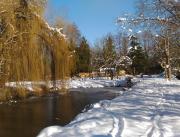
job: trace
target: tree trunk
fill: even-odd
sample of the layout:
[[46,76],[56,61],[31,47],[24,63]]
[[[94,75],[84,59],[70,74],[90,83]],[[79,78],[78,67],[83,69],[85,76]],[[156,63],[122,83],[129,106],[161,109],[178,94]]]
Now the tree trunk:
[[56,88],[56,71],[55,67],[56,69],[55,62],[55,57],[53,51],[51,51],[51,60],[52,58],[51,63],[51,79],[53,83],[53,88]]
[[113,75],[113,70],[110,70],[110,76],[112,81],[113,79],[114,73]]
[[3,88],[5,85],[5,83],[3,79],[1,77],[0,82],[0,88]]
[[171,74],[172,75],[171,72],[170,56],[170,52],[169,45],[170,47],[169,42],[169,36],[166,40],[165,38],[165,75],[166,79],[171,80],[171,76],[172,78]]

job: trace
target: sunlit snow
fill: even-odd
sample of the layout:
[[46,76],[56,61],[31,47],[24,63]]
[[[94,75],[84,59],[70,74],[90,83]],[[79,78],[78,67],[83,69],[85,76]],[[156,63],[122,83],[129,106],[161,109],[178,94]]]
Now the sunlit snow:
[[[105,78],[92,78],[94,79],[88,78],[80,78],[72,79],[64,81],[66,83],[63,86],[66,86],[66,88],[94,88],[111,87],[116,87],[123,86],[121,87],[127,86],[126,77],[120,77],[120,78],[112,80]],[[30,91],[35,91],[36,87],[42,86],[46,86],[48,88],[53,88],[54,84],[54,82],[52,81],[45,82],[45,81],[25,81],[21,82],[9,82],[5,84],[7,88],[8,87],[12,87],[16,88],[21,87],[22,89],[22,87]],[[62,82],[61,80],[56,80],[58,81],[55,81],[57,90],[62,88]]]
[[37,137],[179,137],[180,135],[180,81],[176,80],[168,81],[164,79],[158,78],[148,78],[140,79],[140,78],[135,80],[137,83],[133,88],[125,92],[118,97],[110,101],[109,100],[105,100],[95,104],[93,108],[88,111],[84,113],[79,114],[72,122],[64,127],[56,126],[49,127],[43,130]]

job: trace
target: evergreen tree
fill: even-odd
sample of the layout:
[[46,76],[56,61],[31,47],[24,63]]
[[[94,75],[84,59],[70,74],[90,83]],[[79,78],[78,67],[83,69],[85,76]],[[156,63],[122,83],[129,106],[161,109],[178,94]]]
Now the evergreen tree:
[[115,46],[112,36],[108,36],[105,40],[104,42],[103,51],[104,65],[106,67],[114,67],[115,66],[114,62],[115,64],[115,59],[116,55]]
[[112,68],[115,68],[115,61],[116,57],[115,44],[112,36],[110,35],[108,36],[107,37],[104,42],[103,51],[104,67],[107,68],[105,72],[105,76],[108,72],[110,75],[112,81],[114,74],[114,70],[113,72]]
[[140,45],[140,43],[138,43],[138,39],[136,37],[132,36],[131,39],[131,48],[129,52],[129,55],[127,55],[131,58],[132,62],[131,69],[132,69],[132,73],[135,75],[135,74],[144,73],[146,72],[147,56],[144,51],[143,49]]
[[90,60],[91,56],[90,52],[90,48],[88,44],[86,39],[83,37],[81,41],[80,45],[77,49],[77,54],[76,52],[77,58],[77,73],[82,72],[89,72],[91,70],[90,67]]
[[103,54],[103,50],[101,44],[102,44],[101,41],[97,41],[91,51],[91,57],[92,55],[91,59],[91,63],[94,65],[91,66],[93,71],[99,71],[99,67],[100,68],[104,65]]

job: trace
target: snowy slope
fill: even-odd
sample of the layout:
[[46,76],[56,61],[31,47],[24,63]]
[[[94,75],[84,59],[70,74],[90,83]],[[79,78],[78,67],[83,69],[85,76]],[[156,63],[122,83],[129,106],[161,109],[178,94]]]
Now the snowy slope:
[[109,101],[105,100],[93,105],[95,106],[87,112],[81,114],[76,117],[71,123],[64,127],[56,126],[49,127],[43,130],[37,137],[180,137],[180,81],[174,80],[169,82],[160,78],[148,78],[143,80],[131,89],[113,100]]

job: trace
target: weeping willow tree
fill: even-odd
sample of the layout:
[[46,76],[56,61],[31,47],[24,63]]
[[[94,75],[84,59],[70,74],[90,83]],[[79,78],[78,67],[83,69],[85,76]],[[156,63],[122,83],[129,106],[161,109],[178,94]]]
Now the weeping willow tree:
[[64,79],[69,76],[70,71],[72,67],[69,56],[70,54],[65,37],[61,34],[60,29],[52,28],[44,21],[42,17],[43,9],[45,1],[41,0],[1,0],[0,13],[0,75],[0,83],[1,87],[5,85],[6,82],[11,81],[30,81],[51,80],[55,81],[58,79]]

